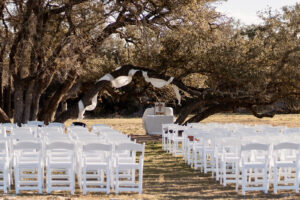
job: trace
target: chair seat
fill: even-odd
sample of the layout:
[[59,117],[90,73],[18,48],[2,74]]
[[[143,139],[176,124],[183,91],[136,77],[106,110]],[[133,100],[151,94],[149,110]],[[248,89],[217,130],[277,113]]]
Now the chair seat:
[[87,170],[91,170],[96,169],[94,170],[101,169],[106,169],[106,168],[108,165],[108,163],[104,162],[87,162],[85,165],[85,166]]
[[245,162],[244,165],[245,168],[263,168],[267,165],[265,163],[261,162]]
[[125,169],[139,169],[140,166],[139,163],[119,163],[118,166],[120,170]]
[[275,163],[277,167],[296,167],[297,165],[295,161],[276,161],[276,163]]
[[42,166],[40,162],[36,161],[22,161],[18,163],[17,164],[16,166],[20,168],[33,168],[40,167]]
[[49,164],[48,162],[48,167],[51,168],[55,168],[60,169],[65,168],[69,168],[73,166],[73,163],[69,162],[50,162]]

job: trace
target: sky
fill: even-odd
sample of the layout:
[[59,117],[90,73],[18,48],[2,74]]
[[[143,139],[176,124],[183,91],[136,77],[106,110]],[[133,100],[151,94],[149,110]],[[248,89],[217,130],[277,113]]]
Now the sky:
[[257,17],[257,12],[259,11],[263,11],[271,7],[272,9],[281,10],[280,8],[284,6],[291,5],[295,5],[297,1],[300,4],[300,0],[229,0],[227,1],[217,5],[217,11],[224,13],[228,16],[233,17],[236,19],[239,19],[241,23],[243,23],[247,25],[254,24],[258,24],[262,21]]

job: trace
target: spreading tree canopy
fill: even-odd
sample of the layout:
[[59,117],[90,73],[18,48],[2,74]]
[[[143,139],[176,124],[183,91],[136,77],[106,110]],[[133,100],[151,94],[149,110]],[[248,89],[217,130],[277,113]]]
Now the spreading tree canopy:
[[[174,0],[170,1],[142,0],[135,1],[125,0],[108,1],[70,0],[59,1],[53,0],[25,0],[15,1],[3,0],[0,4],[0,70],[1,84],[0,91],[1,121],[9,121],[9,117],[13,117],[14,122],[23,123],[29,120],[58,121],[62,122],[70,118],[78,118],[82,108],[94,107],[93,98],[105,91],[113,95],[117,90],[107,77],[98,82],[98,79],[108,73],[114,78],[128,75],[132,70],[137,71],[132,78],[142,80],[143,72],[147,72],[149,77],[168,81],[172,77],[172,84],[179,88],[182,95],[182,107],[177,122],[182,123],[199,121],[215,113],[232,111],[238,108],[246,108],[257,117],[272,116],[278,112],[278,107],[272,106],[279,102],[297,101],[300,95],[299,46],[300,28],[300,5],[283,8],[283,14],[268,12],[264,15],[264,24],[242,27],[214,10],[213,3],[218,1],[200,0]],[[77,101],[64,109],[57,109],[75,96]],[[93,83],[83,89],[83,82]],[[293,106],[283,108],[293,110]],[[187,119],[191,113],[195,116]],[[143,87],[150,86],[144,83]]]

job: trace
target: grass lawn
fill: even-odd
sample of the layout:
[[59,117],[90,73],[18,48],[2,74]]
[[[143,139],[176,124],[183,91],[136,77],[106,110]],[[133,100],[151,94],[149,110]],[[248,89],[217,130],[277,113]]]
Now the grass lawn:
[[[14,190],[7,195],[1,197],[5,199],[75,199],[110,199],[114,200],[119,199],[195,199],[279,199],[300,199],[300,195],[298,195],[293,191],[281,191],[275,196],[271,190],[266,196],[263,192],[247,192],[245,196],[242,196],[240,191],[236,194],[234,184],[224,187],[213,179],[210,174],[206,175],[192,169],[185,164],[182,157],[175,158],[162,150],[161,145],[159,141],[147,141],[146,146],[144,169],[143,194],[141,195],[130,193],[120,193],[120,195],[113,195],[115,194],[106,195],[102,193],[90,193],[86,196],[83,196],[77,187],[76,195],[72,196],[65,192],[57,192],[50,195],[39,195],[34,192],[25,192],[20,195],[15,195]],[[215,115],[203,121],[205,122],[233,123],[232,122],[247,124],[267,124],[291,126],[300,126],[300,115],[278,115],[271,119],[258,119],[249,115]],[[136,135],[145,135],[142,125],[142,120],[138,118],[133,118],[126,119],[90,119],[81,121],[90,125],[98,123],[105,123],[124,133]],[[67,125],[71,124],[72,120],[66,122]]]

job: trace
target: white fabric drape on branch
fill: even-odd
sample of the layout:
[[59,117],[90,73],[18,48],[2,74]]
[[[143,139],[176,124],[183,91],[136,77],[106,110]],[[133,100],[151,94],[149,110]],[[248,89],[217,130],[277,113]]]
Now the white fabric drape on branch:
[[[125,86],[129,84],[132,80],[132,79],[136,72],[140,71],[141,70],[132,69],[128,72],[128,76],[120,76],[115,78],[110,74],[109,73],[100,78],[97,82],[104,81],[110,81],[112,85],[112,87],[116,88],[120,88]],[[143,76],[146,82],[150,82],[155,88],[161,88],[166,86],[172,83],[174,77],[170,77],[168,81],[161,79],[155,78],[151,78],[149,77],[147,72],[146,71],[142,71]],[[90,111],[95,109],[97,105],[97,101],[98,93],[93,97],[92,102],[92,104],[88,106],[85,107],[81,99],[78,103],[78,106],[79,110],[78,119],[82,119],[84,118],[84,114],[86,110]],[[173,89],[175,93],[179,105],[181,105],[181,96],[179,92],[179,88],[175,85],[172,84]],[[121,69],[120,67],[116,69],[116,71]]]

